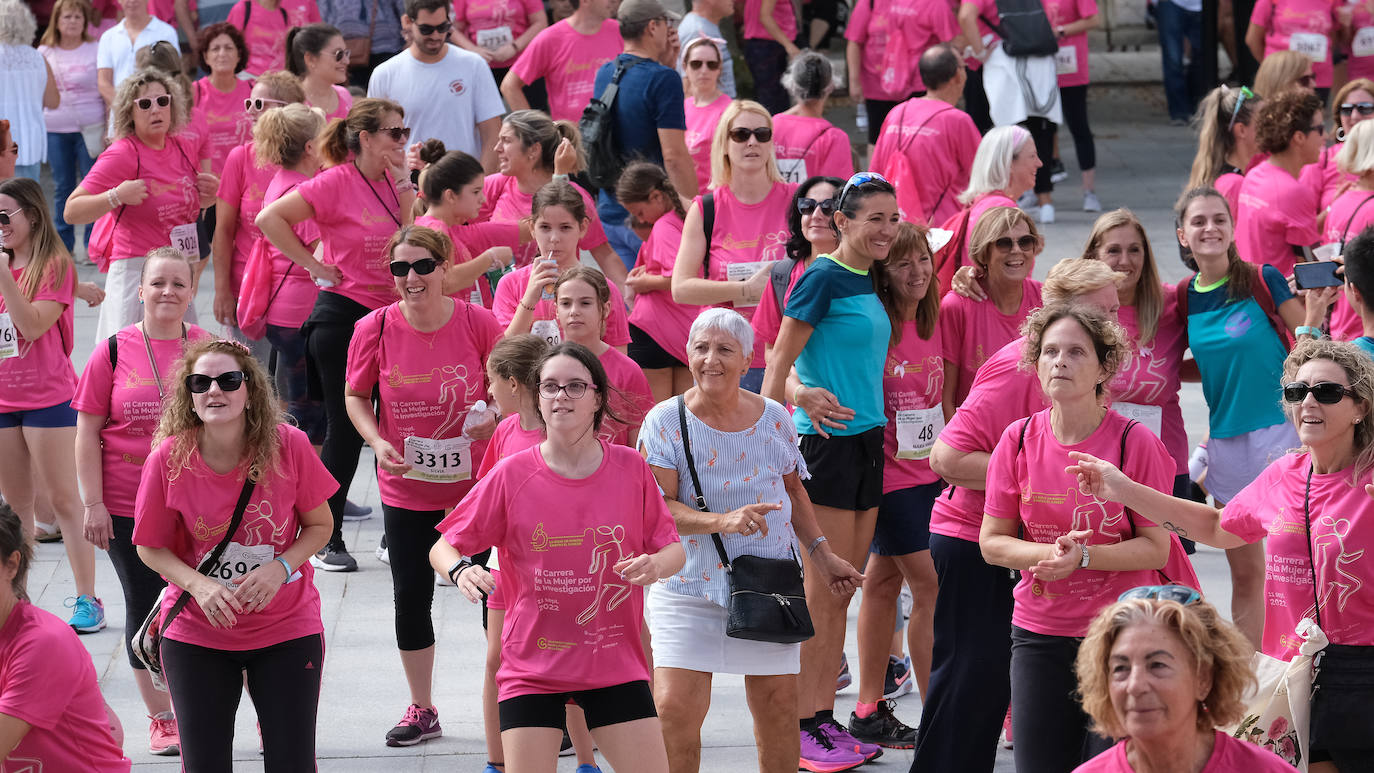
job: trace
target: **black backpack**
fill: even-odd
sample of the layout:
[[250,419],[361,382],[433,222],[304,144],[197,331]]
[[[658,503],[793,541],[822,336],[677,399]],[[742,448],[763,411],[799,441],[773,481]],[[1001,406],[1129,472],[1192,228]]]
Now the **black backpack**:
[[995,24],[985,17],[979,17],[996,32],[1002,40],[1003,50],[1012,57],[1053,56],[1058,52],[1059,43],[1046,15],[1041,0],[997,0],[996,5],[1001,23]]
[[626,72],[645,59],[617,60],[614,74],[602,94],[593,98],[584,110],[578,126],[588,161],[587,175],[593,185],[603,190],[613,190],[625,162],[615,143],[615,103],[619,83]]

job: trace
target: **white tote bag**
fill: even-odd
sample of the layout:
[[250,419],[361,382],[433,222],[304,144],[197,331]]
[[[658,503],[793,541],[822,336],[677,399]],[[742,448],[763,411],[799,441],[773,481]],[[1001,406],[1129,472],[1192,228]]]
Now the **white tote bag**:
[[1304,773],[1308,770],[1311,693],[1313,681],[1313,659],[1328,643],[1327,637],[1312,619],[1304,618],[1297,625],[1295,633],[1304,640],[1297,655],[1288,663],[1256,651],[1252,661],[1257,680],[1257,687],[1245,696],[1246,710],[1239,724],[1221,729],[1235,737],[1268,749]]

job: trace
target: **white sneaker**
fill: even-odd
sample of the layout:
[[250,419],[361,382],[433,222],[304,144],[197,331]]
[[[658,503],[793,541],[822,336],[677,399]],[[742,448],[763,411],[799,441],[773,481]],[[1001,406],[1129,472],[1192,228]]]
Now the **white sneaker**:
[[1102,206],[1094,191],[1087,191],[1084,195],[1082,209],[1086,212],[1102,212]]
[[379,546],[375,553],[378,560],[384,564],[389,565],[389,548],[385,546]]
[[35,520],[34,524],[35,528],[35,541],[41,543],[48,543],[62,541],[62,534],[59,526],[55,523],[46,523]]
[[1053,204],[1047,203],[1039,207],[1038,221],[1042,224],[1053,224],[1055,221],[1055,212]]

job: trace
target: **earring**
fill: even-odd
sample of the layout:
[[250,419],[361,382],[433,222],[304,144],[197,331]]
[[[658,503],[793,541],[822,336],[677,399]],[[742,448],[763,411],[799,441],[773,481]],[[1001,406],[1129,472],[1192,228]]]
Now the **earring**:
[[1335,138],[1337,142],[1344,142],[1346,138],[1347,134],[1343,126],[1338,126],[1335,132]]

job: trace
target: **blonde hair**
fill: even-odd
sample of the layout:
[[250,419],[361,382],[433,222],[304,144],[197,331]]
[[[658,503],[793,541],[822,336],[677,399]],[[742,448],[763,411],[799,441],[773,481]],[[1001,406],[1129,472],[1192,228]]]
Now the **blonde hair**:
[[1286,91],[1299,87],[1297,82],[1312,66],[1311,60],[1304,54],[1288,50],[1284,50],[1268,54],[1260,64],[1254,80],[1254,90],[1262,99],[1269,99],[1277,96]]
[[936,330],[942,293],[937,275],[934,271],[933,259],[928,240],[929,229],[923,225],[904,221],[899,223],[897,233],[890,246],[888,258],[884,261],[873,262],[872,268],[875,290],[887,313],[891,325],[890,348],[901,342],[903,322],[891,285],[890,267],[900,260],[910,257],[915,261],[922,257],[932,258],[932,272],[925,295],[918,301],[915,318],[918,336],[928,341]]
[[[728,154],[730,140],[729,136],[734,120],[743,113],[752,113],[764,118],[769,129],[774,129],[773,117],[760,103],[750,100],[735,100],[724,111],[713,136],[710,152],[711,160],[711,188],[727,186],[731,183],[733,170]],[[779,182],[783,180],[778,170],[773,143],[770,140],[770,151],[766,157],[766,176],[772,182]]]
[[1065,258],[1051,268],[1042,287],[1042,301],[1045,306],[1070,303],[1080,297],[1109,286],[1116,288],[1126,276],[1124,273],[1113,270],[1102,261],[1073,258]]
[[41,45],[52,47],[61,44],[61,34],[58,28],[59,19],[64,12],[70,9],[74,9],[83,14],[86,23],[81,30],[80,37],[81,42],[91,42],[92,38],[89,33],[89,27],[98,24],[100,20],[93,7],[87,0],[56,0],[52,8],[48,25],[39,41]]
[[1163,294],[1161,282],[1148,237],[1141,222],[1129,209],[1119,208],[1099,216],[1095,222],[1082,256],[1087,259],[1097,259],[1107,233],[1121,227],[1133,227],[1141,239],[1143,255],[1142,265],[1135,292],[1135,304],[1139,343],[1143,345],[1152,341],[1157,331],[1159,319],[1163,309]]
[[1033,312],[1021,327],[1025,337],[1020,368],[1032,373],[1037,373],[1038,359],[1042,352],[1044,333],[1056,323],[1065,319],[1071,319],[1080,325],[1092,341],[1095,354],[1106,376],[1094,389],[1099,400],[1106,394],[1106,387],[1127,364],[1130,358],[1129,339],[1124,329],[1101,310],[1084,304],[1071,302],[1048,305]]
[[1035,237],[1038,243],[1037,256],[1044,245],[1043,239],[1030,215],[1015,207],[993,207],[986,210],[979,218],[971,233],[969,243],[970,259],[977,266],[984,269],[988,267],[990,253],[996,240],[1006,235],[1018,224],[1025,224],[1031,236]]
[[1374,169],[1374,121],[1361,121],[1351,129],[1336,156],[1337,165],[1341,172],[1361,176]]
[[[1283,382],[1295,380],[1297,372],[1303,365],[1318,359],[1331,361],[1344,371],[1356,401],[1363,404],[1365,411],[1364,418],[1370,418],[1370,410],[1374,403],[1374,361],[1353,343],[1325,339],[1300,341],[1284,361]],[[1354,451],[1356,456],[1353,468],[1352,484],[1374,467],[1374,421],[1361,421],[1354,425]],[[1284,403],[1283,408],[1290,421],[1295,419],[1301,404]]]
[[304,156],[307,144],[318,136],[325,125],[325,116],[322,110],[297,103],[265,110],[253,127],[254,148],[259,164],[290,168],[299,163]]
[[161,85],[171,98],[171,120],[167,135],[174,135],[187,125],[189,112],[189,97],[175,77],[157,68],[146,67],[137,71],[122,82],[117,90],[114,102],[111,108],[113,139],[121,139],[134,134],[134,117],[135,103],[144,89],[153,85]]
[[1262,100],[1261,96],[1245,97],[1241,88],[1222,85],[1210,91],[1198,106],[1194,121],[1198,131],[1198,146],[1185,190],[1212,186],[1227,163],[1226,158],[1237,148],[1233,124],[1249,126]]
[[257,77],[254,86],[266,86],[272,98],[288,103],[304,103],[306,99],[303,88],[299,78],[291,73],[283,70],[271,70]]

